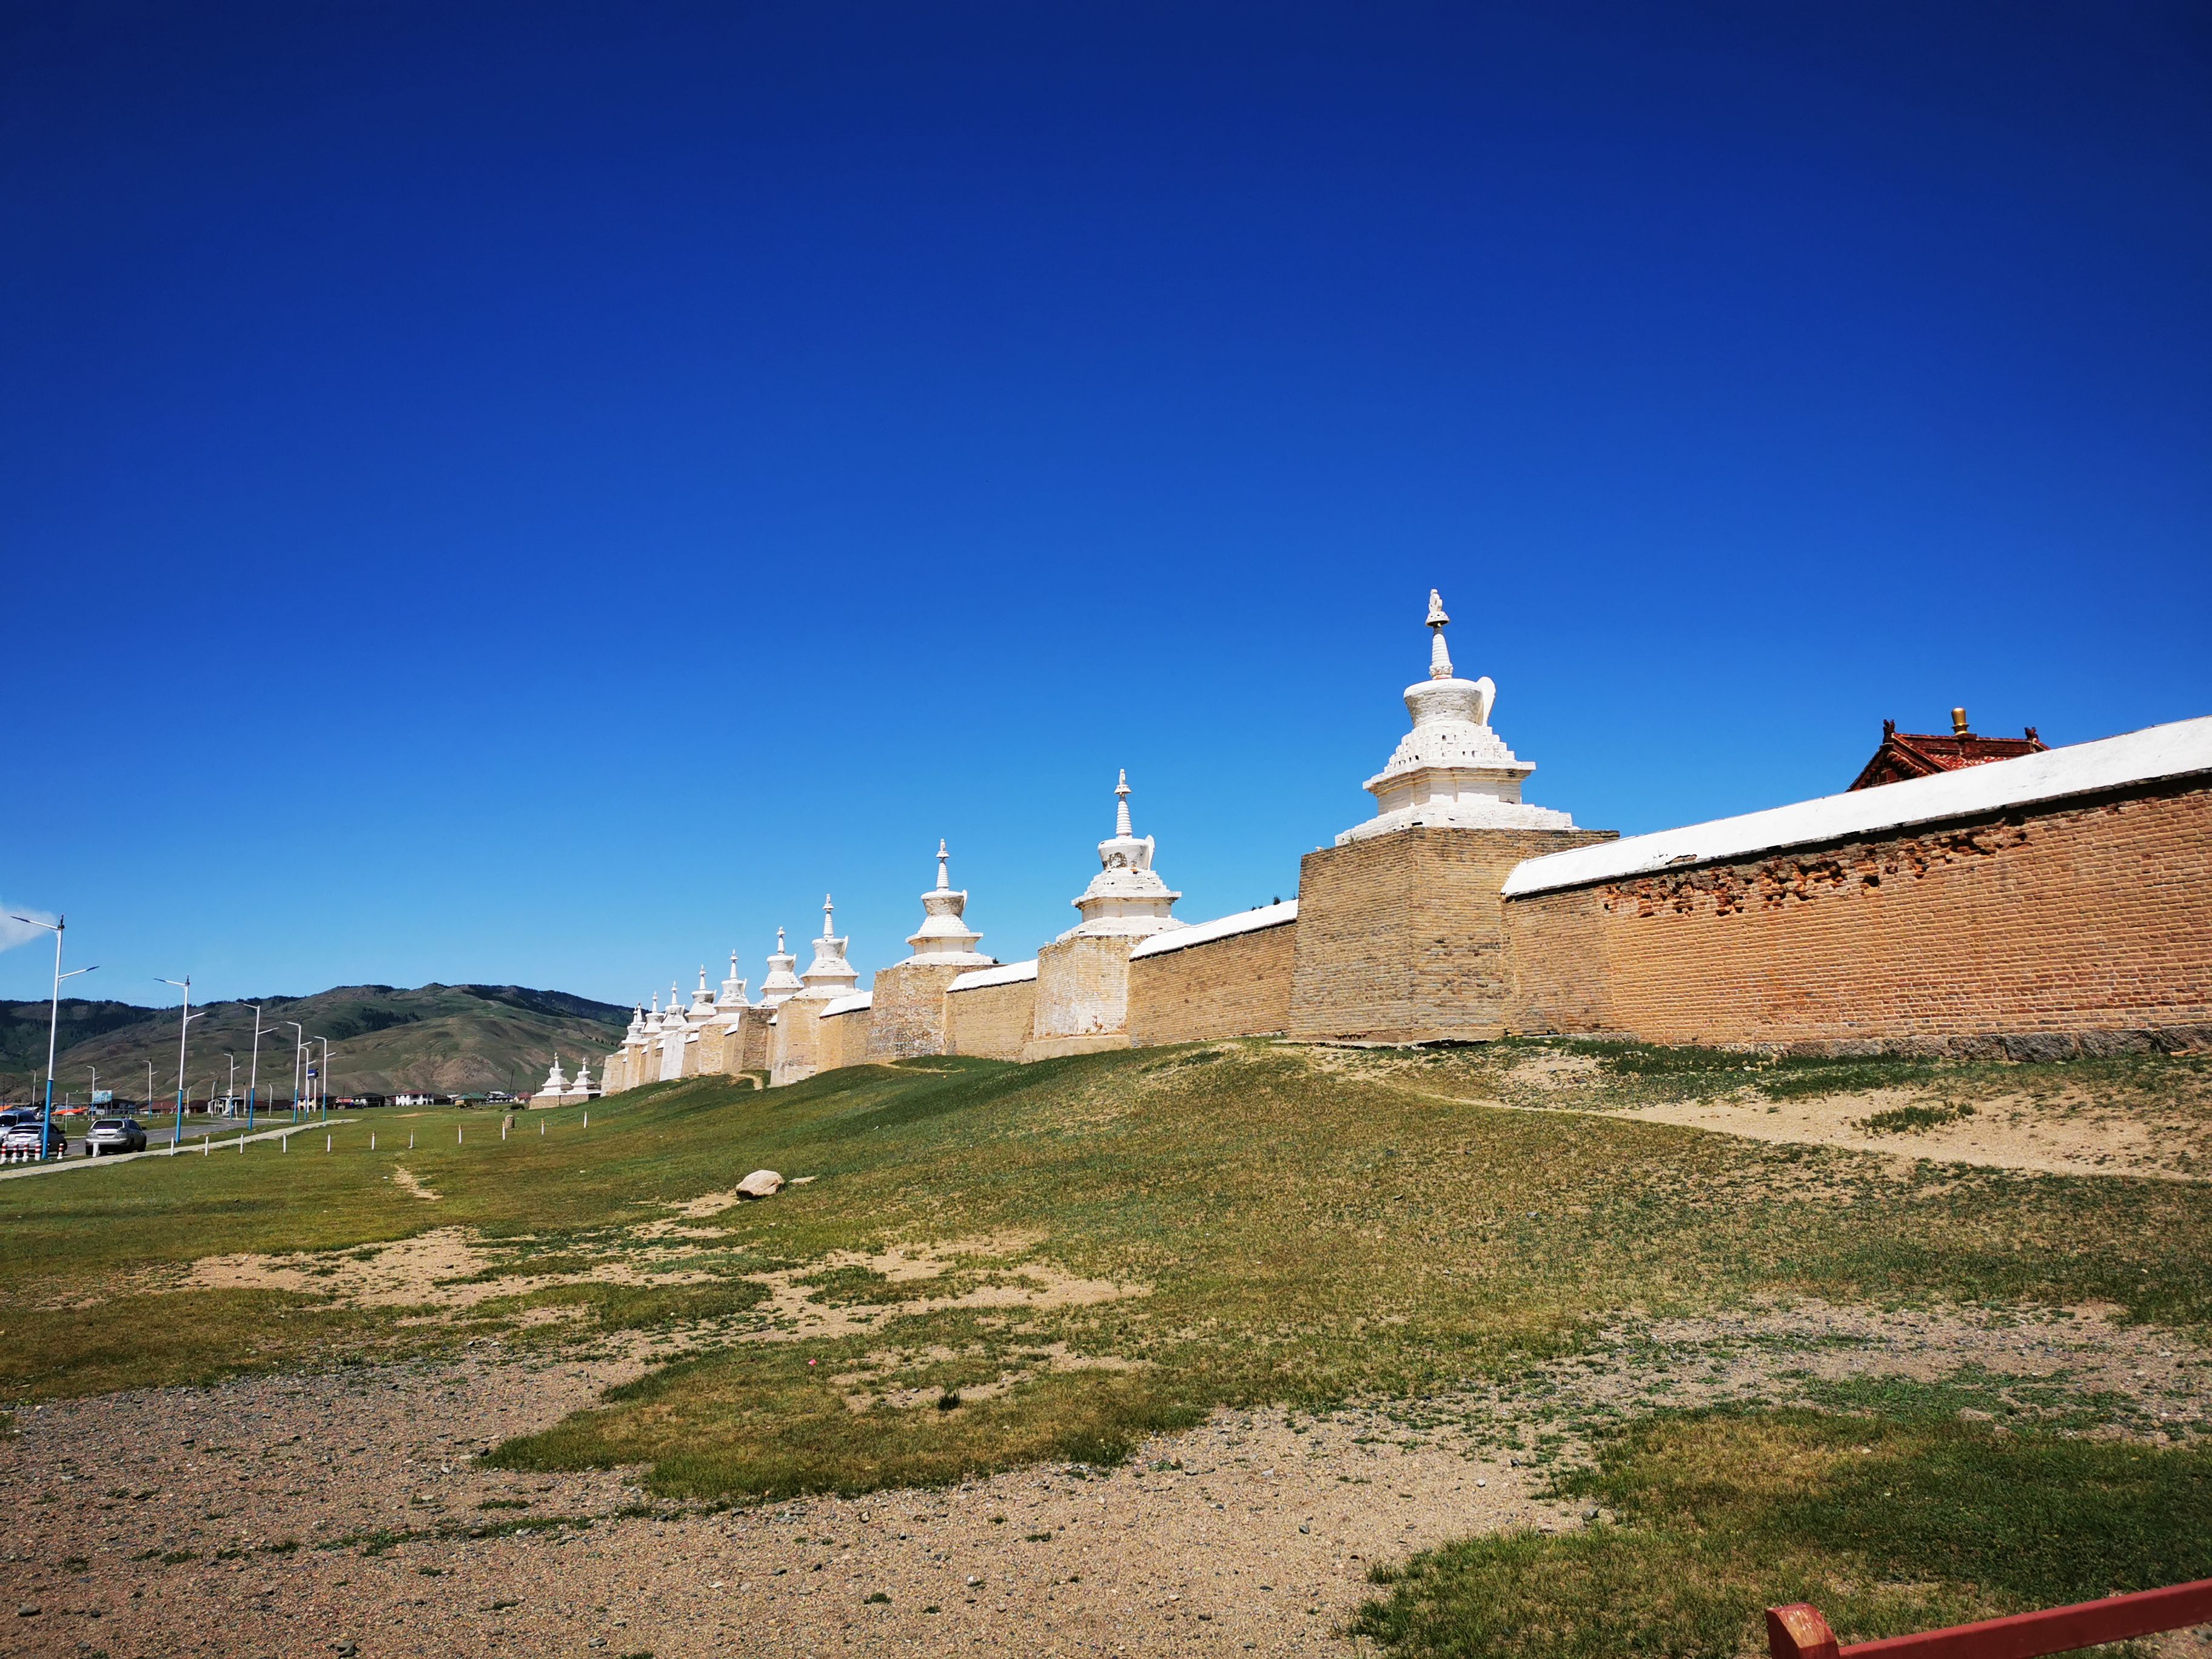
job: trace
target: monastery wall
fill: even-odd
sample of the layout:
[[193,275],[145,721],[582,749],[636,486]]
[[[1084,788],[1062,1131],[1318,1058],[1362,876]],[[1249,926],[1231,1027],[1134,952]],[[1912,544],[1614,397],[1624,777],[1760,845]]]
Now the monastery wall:
[[889,965],[876,974],[872,988],[873,1006],[866,1058],[873,1060],[890,1060],[947,1052],[945,994],[951,982],[969,969],[963,964],[908,961]]
[[739,1014],[738,1025],[725,1049],[725,1072],[730,1074],[768,1071],[772,1067],[774,1036],[777,1028],[769,1023],[775,1010],[763,1006],[747,1006]]
[[1139,944],[1129,962],[1127,1028],[1131,1044],[1139,1046],[1283,1032],[1288,1025],[1297,929],[1297,900],[1218,921],[1155,936]]
[[1510,980],[1501,888],[1514,866],[1532,857],[1616,838],[1612,831],[1413,827],[1316,851],[1303,859],[1287,1034],[1300,1039],[1400,1042],[1495,1038],[1505,1030]]
[[823,1072],[868,1063],[873,1020],[872,1009],[867,1006],[823,1015],[817,1024],[817,1072]]
[[[1898,828],[1891,831],[1515,895],[1506,902],[1516,984],[1506,1022],[1517,1031],[1618,1032],[1651,1042],[2008,1054],[2016,1057],[2212,1044],[2212,788],[2199,776]],[[1871,794],[1923,787],[1915,782],[1883,785]]]
[[771,1062],[771,1086],[779,1086],[805,1079],[821,1068],[821,1014],[829,1000],[799,995],[788,1000],[778,1008]]
[[[1018,1060],[1031,1034],[1037,988],[1036,964],[1024,963],[965,976],[990,982],[947,991],[945,1010],[947,1054]],[[1030,971],[1023,976],[1011,976],[1024,968]]]
[[1121,934],[1085,935],[1079,933],[1039,949],[1033,1027],[1020,1058],[1031,1060],[1128,1045],[1129,958],[1138,939]]

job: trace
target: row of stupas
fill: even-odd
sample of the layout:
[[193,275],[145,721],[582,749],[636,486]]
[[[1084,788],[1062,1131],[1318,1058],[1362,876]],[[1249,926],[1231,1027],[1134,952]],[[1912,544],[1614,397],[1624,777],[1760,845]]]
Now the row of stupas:
[[[948,1052],[947,1000],[959,993],[1036,981],[1018,1056],[1031,1059],[1127,1044],[1130,962],[1176,945],[1169,936],[1190,926],[1172,912],[1180,897],[1155,869],[1155,839],[1134,834],[1126,769],[1117,779],[1114,834],[1097,844],[1098,870],[1073,903],[1080,919],[1028,962],[1004,964],[976,950],[981,937],[965,920],[968,892],[951,887],[946,844],[939,842],[936,884],[921,896],[925,915],[905,959],[878,972],[872,990],[861,993],[828,896],[811,964],[800,974],[781,928],[757,1000],[749,998],[734,951],[719,995],[709,990],[703,966],[688,1006],[672,982],[665,1008],[658,995],[637,1006],[621,1048],[604,1065],[606,1092],[706,1073],[752,1073],[778,1085],[838,1065]],[[1428,675],[1403,693],[1413,725],[1382,769],[1361,786],[1376,798],[1375,815],[1335,837],[1339,848],[1414,828],[1574,833],[1569,815],[1522,801],[1522,783],[1535,768],[1516,756],[1489,724],[1497,690],[1487,676],[1470,682],[1457,676],[1443,635],[1449,617],[1432,589],[1425,623],[1431,635]],[[1257,910],[1258,921],[1233,917],[1200,926],[1205,939],[1296,919],[1297,901]]]

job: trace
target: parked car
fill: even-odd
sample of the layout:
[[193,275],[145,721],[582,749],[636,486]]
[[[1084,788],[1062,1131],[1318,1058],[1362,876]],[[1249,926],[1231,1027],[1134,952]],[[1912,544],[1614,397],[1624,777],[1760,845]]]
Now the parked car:
[[[40,1126],[35,1117],[29,1121],[18,1123],[7,1130],[4,1139],[0,1141],[0,1155],[37,1157],[40,1140]],[[46,1133],[46,1156],[61,1157],[66,1154],[68,1142],[65,1133],[59,1125],[52,1125]]]
[[103,1117],[94,1123],[86,1139],[86,1152],[88,1156],[97,1157],[105,1152],[143,1152],[148,1148],[148,1135],[143,1126],[129,1117]]

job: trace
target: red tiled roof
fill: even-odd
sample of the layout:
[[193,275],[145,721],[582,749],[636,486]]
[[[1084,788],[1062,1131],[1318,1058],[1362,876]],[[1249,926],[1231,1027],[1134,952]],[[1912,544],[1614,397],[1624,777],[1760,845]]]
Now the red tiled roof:
[[1893,721],[1884,721],[1884,740],[1849,788],[1854,790],[1955,770],[2045,750],[2047,747],[2031,726],[2019,738],[1985,737],[1972,733],[1912,734],[1897,732]]

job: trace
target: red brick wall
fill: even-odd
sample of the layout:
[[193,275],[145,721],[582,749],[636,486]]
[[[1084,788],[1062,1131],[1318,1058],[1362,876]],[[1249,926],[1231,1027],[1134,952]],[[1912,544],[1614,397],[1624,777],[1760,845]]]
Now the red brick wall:
[[1169,1043],[1224,1036],[1270,1034],[1285,1031],[1288,1023],[1297,923],[1291,921],[1155,955],[1135,957],[1129,963],[1128,1032],[1133,1045]]
[[2212,793],[2200,781],[1855,842],[1516,898],[1506,907],[1515,981],[1507,1022],[1515,1030],[1619,1030],[1656,1042],[1956,1048],[2011,1036],[2015,1053],[2063,1052],[2086,1032],[2092,1048],[2142,1046],[2145,1034],[2212,1034]]

